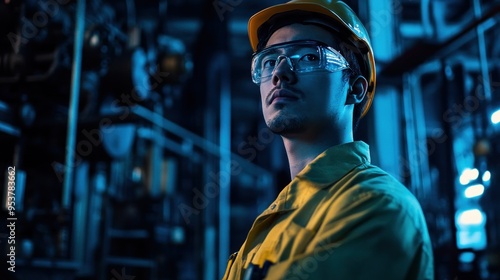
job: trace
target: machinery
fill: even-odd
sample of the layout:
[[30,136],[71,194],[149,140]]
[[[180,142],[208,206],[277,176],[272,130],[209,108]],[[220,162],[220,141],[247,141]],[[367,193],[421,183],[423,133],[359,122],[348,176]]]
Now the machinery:
[[[25,1],[15,0],[0,2],[0,155],[1,181],[5,183],[2,204],[3,222],[9,217],[17,218],[15,232],[15,274],[2,269],[2,279],[169,279],[199,279],[203,273],[211,275],[219,264],[216,257],[229,255],[229,221],[236,218],[228,216],[230,204],[229,186],[241,185],[255,188],[259,195],[270,195],[271,174],[238,155],[230,152],[230,128],[224,115],[213,117],[204,103],[194,104],[185,84],[193,76],[193,61],[185,42],[167,33],[163,19],[168,20],[167,1],[149,1],[59,0]],[[227,68],[221,67],[222,57],[207,63],[211,71],[211,81],[206,80],[208,91],[200,93],[217,100],[230,93],[224,84]],[[8,167],[15,167],[15,188],[7,189]],[[2,260],[9,259],[10,246],[2,241]],[[262,207],[255,199],[249,208],[252,214]],[[227,128],[223,134],[215,135],[216,127]],[[182,112],[197,112],[186,118]],[[198,123],[199,118],[212,121],[208,123]],[[206,256],[213,258],[212,262],[203,261]],[[10,217],[8,208],[16,211]],[[230,179],[240,174],[242,179]],[[15,204],[10,203],[14,195]]]

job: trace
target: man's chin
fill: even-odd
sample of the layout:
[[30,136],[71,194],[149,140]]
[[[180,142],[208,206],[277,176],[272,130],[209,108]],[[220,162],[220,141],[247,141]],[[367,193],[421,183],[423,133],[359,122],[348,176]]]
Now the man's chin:
[[304,130],[303,129],[303,122],[297,119],[293,118],[291,118],[277,117],[277,118],[267,121],[267,125],[270,130],[274,133],[283,136],[295,134],[299,133]]

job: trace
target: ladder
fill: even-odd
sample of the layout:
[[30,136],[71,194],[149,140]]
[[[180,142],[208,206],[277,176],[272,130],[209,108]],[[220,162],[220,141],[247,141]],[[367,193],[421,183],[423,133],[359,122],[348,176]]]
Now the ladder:
[[[130,256],[129,254],[124,255],[113,251],[113,242],[120,241],[133,243],[138,241],[142,241],[147,243],[154,242],[151,232],[143,228],[127,228],[125,229],[113,227],[113,222],[115,215],[116,202],[108,197],[104,207],[103,235],[102,242],[102,257],[99,280],[131,280],[140,278],[132,272],[138,269],[149,269],[148,279],[155,280],[158,273],[158,269],[156,261],[152,258]],[[141,276],[140,279],[147,279]]]

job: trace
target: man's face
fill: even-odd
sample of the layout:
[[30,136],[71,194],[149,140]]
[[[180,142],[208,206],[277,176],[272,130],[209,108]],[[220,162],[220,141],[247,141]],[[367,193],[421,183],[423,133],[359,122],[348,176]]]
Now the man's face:
[[[334,72],[320,71],[305,73],[294,73],[284,58],[275,68],[272,78],[261,81],[260,88],[263,113],[267,126],[274,132],[287,137],[299,136],[304,137],[313,137],[323,133],[341,133],[347,126],[352,127],[352,105],[346,105],[346,96],[349,85],[342,77],[342,71]],[[329,32],[322,28],[314,25],[292,24],[281,28],[274,32],[267,43],[266,47],[281,43],[298,40],[316,40],[334,46],[333,37]]]

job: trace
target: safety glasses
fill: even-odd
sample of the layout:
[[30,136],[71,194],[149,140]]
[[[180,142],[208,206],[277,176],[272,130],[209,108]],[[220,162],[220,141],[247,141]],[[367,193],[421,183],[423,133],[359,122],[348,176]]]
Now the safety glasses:
[[333,72],[349,69],[349,65],[345,58],[338,51],[327,45],[321,42],[309,40],[299,40],[273,45],[254,54],[252,58],[252,68],[251,66],[252,79],[255,84],[259,84],[268,80],[273,75],[274,71],[282,60],[286,60],[291,70],[297,73],[303,73],[326,70],[326,71]]

